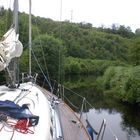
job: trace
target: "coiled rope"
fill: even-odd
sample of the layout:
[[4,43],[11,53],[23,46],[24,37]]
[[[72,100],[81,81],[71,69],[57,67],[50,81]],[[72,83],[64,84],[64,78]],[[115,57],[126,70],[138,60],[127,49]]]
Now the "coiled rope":
[[0,133],[5,126],[6,126],[12,129],[13,131],[12,135],[10,139],[11,140],[13,139],[15,131],[20,132],[18,133],[26,134],[31,133],[29,134],[34,134],[34,131],[30,130],[29,127],[31,126],[29,120],[27,119],[20,119],[15,122],[16,121],[12,121],[8,120],[8,117],[6,115],[2,114],[0,115],[0,119],[3,124],[0,130]]

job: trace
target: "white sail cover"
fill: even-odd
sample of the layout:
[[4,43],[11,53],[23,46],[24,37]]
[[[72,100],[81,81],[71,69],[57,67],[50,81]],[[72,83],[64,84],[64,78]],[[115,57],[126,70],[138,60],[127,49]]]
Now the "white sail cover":
[[23,46],[21,42],[18,40],[19,36],[20,35],[16,34],[15,28],[12,28],[8,30],[3,37],[3,39],[4,40],[0,41],[0,71],[1,71],[7,67],[12,58],[16,57],[20,57],[20,54],[21,56],[23,50]]

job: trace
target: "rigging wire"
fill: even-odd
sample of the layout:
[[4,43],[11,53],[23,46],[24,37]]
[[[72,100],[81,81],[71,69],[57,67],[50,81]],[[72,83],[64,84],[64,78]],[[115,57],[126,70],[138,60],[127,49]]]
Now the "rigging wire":
[[[70,89],[65,87],[65,89],[69,90],[70,91],[76,95],[82,98],[83,100],[85,98],[84,104],[83,104],[85,108],[85,109],[87,112],[87,103],[93,110],[94,108],[93,104],[92,106],[91,103],[87,101],[85,97],[75,92]],[[117,136],[116,135],[114,131],[113,133],[113,131],[109,125],[108,123],[106,126],[106,128],[109,128],[107,129],[111,132],[112,136],[116,139],[114,140],[118,140]],[[77,109],[77,108],[71,101],[67,99],[65,95],[64,98],[66,98],[70,104]],[[86,118],[87,120],[88,118],[88,116],[86,112]],[[104,119],[104,118],[103,117],[103,119]]]
[[[50,79],[50,78],[47,66],[45,56],[43,47],[42,42],[40,36],[39,29],[37,28],[37,31],[39,39],[39,43],[41,47],[42,54],[45,68],[47,72],[48,78],[48,80],[51,84]],[[37,27],[37,21],[37,20],[35,18],[35,23]]]
[[68,88],[66,86],[65,89],[66,89],[73,93],[82,98],[83,98],[85,97],[81,95]]
[[[63,91],[62,87],[63,83],[61,82],[63,82],[62,78],[63,80],[62,75],[62,56],[61,47],[63,47],[59,45],[58,50],[58,82],[60,86],[59,87],[59,93],[63,100],[64,89]],[[59,24],[60,22],[59,27],[59,38],[62,39],[62,0],[60,0],[60,19]]]
[[[62,74],[61,67],[61,48],[60,47],[62,46],[59,46],[58,50],[59,49],[58,51],[59,55],[58,53],[59,57],[58,55],[59,59],[59,63],[58,70],[58,83],[61,84],[62,84],[61,77],[62,79],[61,75],[62,77],[61,72]],[[60,21],[59,30],[60,28],[59,33],[59,38],[62,39],[62,0],[60,0]],[[60,88],[60,95],[61,93],[61,86]]]
[[31,12],[32,8],[31,10],[32,3],[31,0],[29,0],[29,77],[31,77],[31,71],[32,73],[31,68],[31,59],[32,55],[31,57],[32,43],[32,25],[31,27],[32,23],[32,17]]
[[70,104],[72,106],[76,109],[81,109],[75,105],[65,96],[64,97]]
[[52,88],[51,84],[45,74],[40,64],[39,63],[38,59],[37,59],[33,50],[32,48],[32,53],[35,59],[35,61],[36,61],[39,68],[44,77],[48,84],[50,88],[50,89],[52,93]]
[[[59,28],[60,30],[59,33],[60,31],[59,36],[60,40],[62,37],[62,0],[60,0],[60,27]],[[58,81],[61,85],[61,76],[60,78],[61,74],[61,62],[60,55],[61,57],[60,45],[59,47],[59,63],[58,76]]]

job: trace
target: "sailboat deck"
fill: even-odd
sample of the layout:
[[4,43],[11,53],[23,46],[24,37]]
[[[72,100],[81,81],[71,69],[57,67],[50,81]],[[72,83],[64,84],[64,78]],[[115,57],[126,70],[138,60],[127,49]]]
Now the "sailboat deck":
[[46,91],[44,91],[44,93],[45,95],[51,97],[49,96],[54,96],[54,99],[55,97],[58,103],[57,105],[59,114],[60,121],[62,130],[63,138],[65,140],[91,140],[91,139],[87,131],[86,130],[86,129],[81,121],[76,115],[74,111],[66,104],[61,100],[59,100],[56,96],[51,94],[50,92]]
[[62,102],[61,104],[60,102],[58,106],[59,108],[61,122],[63,133],[64,139],[69,140],[75,140],[73,139],[80,140],[85,140],[89,139],[88,136],[87,132],[86,134],[87,131],[85,131],[85,128],[75,114],[66,104]]

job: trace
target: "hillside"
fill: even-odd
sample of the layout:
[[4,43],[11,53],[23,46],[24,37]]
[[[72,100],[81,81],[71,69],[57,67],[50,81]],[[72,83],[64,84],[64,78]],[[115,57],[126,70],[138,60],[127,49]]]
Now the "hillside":
[[[37,65],[38,62],[44,72],[49,71],[50,78],[60,81],[59,76],[61,77],[65,75],[76,74],[91,74],[97,77],[96,85],[102,92],[106,93],[110,93],[114,92],[116,96],[124,101],[132,103],[140,103],[139,96],[140,98],[140,86],[137,82],[137,92],[134,88],[134,80],[136,77],[140,77],[139,69],[140,61],[140,31],[138,28],[135,33],[132,32],[130,27],[126,27],[123,25],[117,26],[113,24],[111,28],[98,28],[92,27],[92,24],[88,23],[70,23],[69,21],[65,21],[61,22],[34,16],[32,14],[32,38],[33,42],[32,71],[35,72],[41,73]],[[28,72],[28,65],[27,67],[28,60],[28,15],[24,13],[20,13],[19,19],[19,23],[20,39],[24,46],[24,52],[20,60],[20,72]],[[11,11],[4,10],[4,8],[1,8],[0,13],[0,38],[10,26],[11,20]],[[119,94],[117,91],[120,85],[119,81],[122,82]],[[127,94],[127,91],[129,91],[129,96],[132,95],[132,97],[125,98]],[[5,80],[1,73],[0,79],[1,81]],[[104,81],[101,86],[100,83],[101,78]],[[113,70],[113,76],[110,75]],[[132,98],[136,98],[133,100],[132,102]],[[139,100],[134,100],[137,98]],[[128,74],[125,73],[128,72]]]

